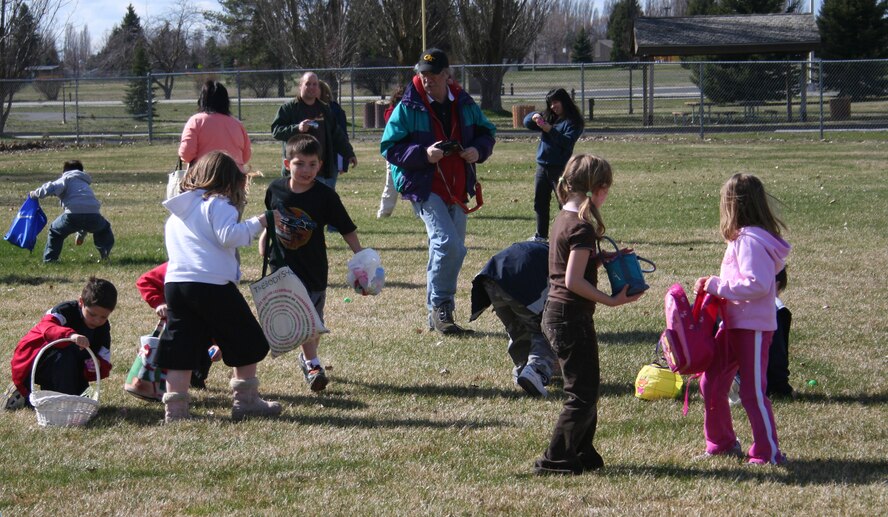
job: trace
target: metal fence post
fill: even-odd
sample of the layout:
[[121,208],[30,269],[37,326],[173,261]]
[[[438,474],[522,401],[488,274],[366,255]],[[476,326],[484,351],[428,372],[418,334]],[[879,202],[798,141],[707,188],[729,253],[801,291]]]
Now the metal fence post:
[[823,85],[823,62],[821,59],[818,64],[819,96],[819,127],[820,139],[823,140],[824,138],[824,118]]
[[350,74],[350,84],[351,106],[351,113],[352,125],[351,138],[354,139],[355,137],[356,120],[355,109],[355,95],[354,91],[355,79],[355,69],[351,67]]
[[700,94],[699,99],[699,106],[700,134],[700,139],[703,140],[705,138],[704,125],[704,67],[702,61],[699,65],[699,90]]
[[79,75],[75,79],[75,122],[76,130],[75,143],[80,144],[80,126],[79,103]]
[[629,77],[628,100],[628,112],[630,115],[633,114],[633,72],[634,64],[630,62],[629,67]]
[[147,89],[147,107],[148,129],[148,138],[149,146],[153,141],[153,108],[152,89],[151,85],[152,77],[150,72],[146,73]]
[[581,114],[585,119],[585,113],[584,113],[586,105],[585,98],[585,67],[583,62],[580,65],[581,78],[580,76],[581,98],[580,108],[581,110]]
[[242,94],[241,89],[240,70],[236,70],[236,82],[237,96],[238,118],[240,120],[242,120],[242,112],[241,108]]

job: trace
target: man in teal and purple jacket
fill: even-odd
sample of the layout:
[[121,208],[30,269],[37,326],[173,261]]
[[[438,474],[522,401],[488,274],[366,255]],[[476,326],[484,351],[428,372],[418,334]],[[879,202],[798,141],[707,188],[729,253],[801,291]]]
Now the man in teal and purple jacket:
[[429,328],[447,334],[463,334],[469,331],[455,324],[453,317],[457,278],[466,254],[465,239],[468,209],[466,205],[476,192],[475,164],[483,162],[491,155],[495,142],[495,128],[468,94],[453,79],[447,55],[439,49],[427,49],[420,57],[413,80],[407,87],[400,103],[394,110],[381,139],[381,153],[391,165],[391,173],[396,188],[403,198],[411,201],[415,213],[425,223],[429,241],[429,259],[427,267],[427,307],[429,311]]

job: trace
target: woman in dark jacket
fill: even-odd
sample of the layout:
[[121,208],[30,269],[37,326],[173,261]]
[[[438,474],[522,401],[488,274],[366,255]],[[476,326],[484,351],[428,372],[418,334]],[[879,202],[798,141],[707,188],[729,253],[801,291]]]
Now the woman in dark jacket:
[[537,155],[538,166],[535,177],[534,210],[536,214],[536,233],[529,240],[540,242],[547,242],[550,218],[550,205],[552,194],[564,170],[566,164],[572,155],[575,144],[583,132],[584,124],[581,113],[567,92],[562,88],[550,90],[546,97],[546,109],[543,113],[533,112],[526,116],[523,123],[527,129],[542,132]]

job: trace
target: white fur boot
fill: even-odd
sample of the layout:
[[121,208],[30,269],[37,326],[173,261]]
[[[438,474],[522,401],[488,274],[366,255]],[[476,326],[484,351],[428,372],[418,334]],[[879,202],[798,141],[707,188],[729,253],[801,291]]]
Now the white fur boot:
[[274,402],[269,402],[260,398],[258,390],[259,384],[258,378],[254,377],[249,379],[238,379],[234,378],[230,380],[230,386],[233,391],[233,396],[234,400],[232,410],[232,420],[241,420],[247,417],[256,416],[276,416],[280,414],[282,410],[281,404]]
[[187,420],[191,418],[189,409],[189,405],[191,398],[188,393],[182,393],[168,392],[163,395],[162,400],[165,406],[165,423],[170,423],[183,420]]

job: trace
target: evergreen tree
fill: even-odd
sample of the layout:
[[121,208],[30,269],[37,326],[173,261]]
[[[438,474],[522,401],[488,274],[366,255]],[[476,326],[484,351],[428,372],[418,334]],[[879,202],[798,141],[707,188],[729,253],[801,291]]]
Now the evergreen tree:
[[221,52],[215,37],[212,36],[207,39],[204,50],[205,54],[206,62],[202,64],[204,68],[212,70],[217,70],[222,68],[223,64]]
[[[147,52],[142,45],[138,45],[134,51],[131,73],[134,77],[130,82],[124,100],[127,112],[137,119],[144,119],[148,117],[149,111],[153,118],[155,105],[153,86],[149,89],[147,76],[150,71],[150,67]],[[151,96],[151,100],[149,104],[149,91]]]
[[[798,92],[800,69],[785,65],[772,63],[756,64],[704,64],[700,78],[701,69],[698,65],[690,67],[692,82],[702,88],[709,101],[716,103],[726,103],[742,101],[767,101],[785,99],[787,92],[787,83],[791,93]],[[768,14],[784,12],[787,8],[784,0],[689,0],[687,15],[748,14]],[[803,55],[769,54],[752,55],[698,56],[687,59],[691,61],[745,61],[749,62],[764,61],[799,60]],[[789,10],[794,9],[795,3],[790,1]]]
[[592,47],[585,27],[581,27],[573,43],[571,53],[571,61],[574,63],[589,63],[593,61]]
[[633,50],[631,46],[633,25],[636,17],[643,15],[642,10],[637,0],[619,0],[613,6],[612,12],[609,17],[607,32],[608,39],[612,40],[613,44],[611,52],[611,60],[621,62],[630,61],[633,56]]
[[[888,58],[888,0],[824,0],[817,22],[822,41],[821,58],[826,59],[846,60],[851,59],[877,59]],[[841,96],[848,96],[856,100],[885,94],[888,90],[888,67],[883,63],[824,63],[823,68],[823,80],[825,88],[838,90]]]
[[140,45],[145,46],[146,42],[144,33],[139,16],[135,12],[134,7],[130,3],[120,25],[113,28],[104,46],[95,57],[95,66],[108,73],[116,75],[127,75],[133,66],[134,55],[136,47]]

